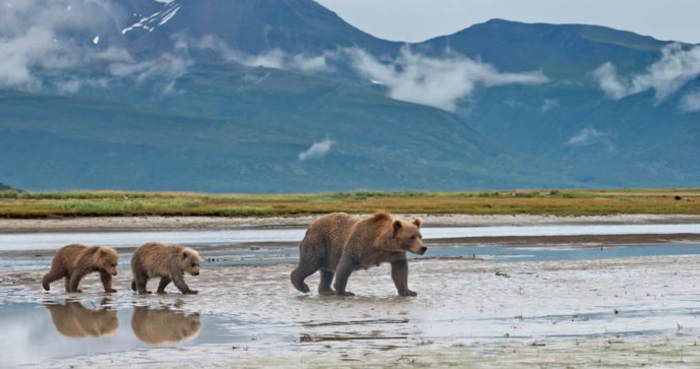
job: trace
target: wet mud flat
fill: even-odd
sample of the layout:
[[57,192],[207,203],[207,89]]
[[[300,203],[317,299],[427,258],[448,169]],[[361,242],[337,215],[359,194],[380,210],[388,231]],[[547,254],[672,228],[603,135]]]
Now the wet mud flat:
[[[336,368],[453,367],[480,368],[638,368],[643,366],[662,368],[695,368],[700,366],[700,255],[668,255],[660,256],[504,262],[470,258],[411,259],[409,284],[419,297],[397,297],[387,265],[353,274],[347,288],[358,295],[354,297],[304,295],[294,290],[288,278],[294,264],[286,263],[244,265],[205,265],[200,277],[188,277],[188,283],[201,294],[182,296],[171,286],[167,295],[138,296],[129,291],[130,272],[121,272],[116,281],[117,294],[104,295],[96,274],[83,281],[84,294],[65,294],[58,283],[48,294],[40,290],[40,271],[0,272],[0,356],[7,367],[174,368],[219,367]],[[307,280],[313,291],[319,279],[313,275]]]

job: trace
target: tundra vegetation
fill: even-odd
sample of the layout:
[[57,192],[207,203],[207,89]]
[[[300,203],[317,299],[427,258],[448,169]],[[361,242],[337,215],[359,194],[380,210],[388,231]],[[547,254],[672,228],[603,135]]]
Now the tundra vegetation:
[[700,214],[700,188],[678,189],[615,189],[593,190],[534,190],[466,192],[403,191],[397,192],[377,191],[307,194],[217,194],[166,192],[77,191],[61,192],[32,192],[12,190],[0,191],[0,217],[15,218],[88,217],[95,216],[194,216],[249,217],[289,216],[319,214],[340,211],[351,213],[370,213],[379,209],[398,214],[472,214],[481,215],[504,214],[546,214],[566,216],[621,214]]

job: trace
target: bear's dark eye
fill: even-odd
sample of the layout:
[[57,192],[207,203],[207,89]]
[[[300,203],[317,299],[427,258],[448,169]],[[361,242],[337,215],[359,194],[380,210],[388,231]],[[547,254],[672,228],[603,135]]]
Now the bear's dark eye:
[[415,234],[414,236],[411,236],[410,238],[411,240],[415,240],[416,238]]
[[193,263],[191,266],[194,267],[197,265]]

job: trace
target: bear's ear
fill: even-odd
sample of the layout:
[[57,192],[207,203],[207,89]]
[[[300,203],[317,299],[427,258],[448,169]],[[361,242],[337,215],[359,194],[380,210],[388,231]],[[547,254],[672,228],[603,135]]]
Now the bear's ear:
[[393,226],[394,236],[396,236],[401,228],[402,228],[402,224],[400,220],[395,220],[392,225]]
[[183,260],[187,258],[188,256],[188,252],[185,250],[183,250],[182,254],[182,258]]
[[413,222],[413,223],[416,227],[420,228],[423,222],[421,218],[415,218]]
[[100,247],[99,252],[100,256],[104,256],[108,253],[107,252],[105,249],[101,248]]

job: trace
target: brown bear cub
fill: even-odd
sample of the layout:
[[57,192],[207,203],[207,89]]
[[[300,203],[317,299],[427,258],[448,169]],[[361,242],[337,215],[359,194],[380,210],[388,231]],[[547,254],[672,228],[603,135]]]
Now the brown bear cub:
[[[345,289],[350,275],[354,270],[364,269],[387,262],[391,264],[391,275],[400,296],[416,296],[417,294],[408,288],[408,265],[406,257],[406,251],[423,256],[427,249],[423,244],[420,229],[422,221],[419,217],[412,222],[396,219],[383,211],[372,215],[363,217],[355,216],[344,213],[334,213],[321,217],[310,226],[299,247],[300,253],[300,261],[298,266],[291,274],[291,280],[296,289],[304,293],[309,292],[309,288],[304,282],[305,278],[320,269],[321,275],[318,291],[323,295],[354,295]],[[330,286],[335,274],[335,291]]]
[[133,274],[133,280],[131,286],[132,290],[136,291],[140,294],[151,293],[147,288],[147,283],[150,278],[160,278],[160,283],[157,290],[158,293],[165,293],[166,286],[172,281],[183,294],[197,294],[198,292],[189,288],[184,279],[184,274],[188,273],[194,276],[199,275],[200,271],[201,258],[195,250],[178,245],[169,245],[153,242],[140,246],[134,253],[131,262],[131,267]]
[[65,288],[66,292],[82,292],[79,288],[80,280],[86,275],[95,272],[99,272],[101,281],[105,291],[112,293],[117,291],[112,288],[112,277],[117,275],[118,256],[116,251],[111,248],[96,246],[90,247],[78,244],[71,244],[58,250],[53,260],[50,271],[43,278],[42,285],[45,290],[49,291],[51,283],[61,278],[65,278]]

